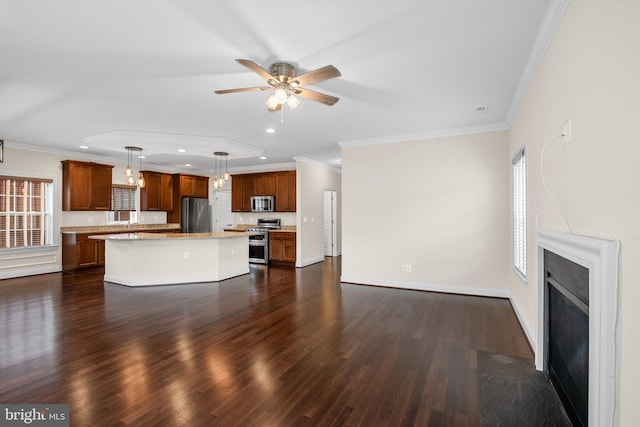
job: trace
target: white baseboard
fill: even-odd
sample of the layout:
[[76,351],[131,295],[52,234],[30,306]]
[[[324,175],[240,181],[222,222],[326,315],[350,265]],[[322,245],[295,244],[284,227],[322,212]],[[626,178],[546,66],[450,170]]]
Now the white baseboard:
[[44,274],[60,272],[62,270],[61,266],[44,266],[44,267],[24,269],[0,273],[0,279],[6,279],[22,277]]
[[533,351],[534,355],[537,353],[536,341],[529,330],[525,321],[514,299],[510,296],[509,298],[511,305],[513,308],[518,320]]
[[296,267],[305,267],[314,264],[322,262],[324,262],[324,256],[320,258],[319,258],[302,261],[301,262],[300,264],[296,264]]
[[341,276],[341,282],[387,287],[403,289],[427,291],[478,296],[484,296],[504,298],[510,298],[510,292],[502,289],[477,287],[473,286],[456,286],[440,284],[436,284],[402,281],[390,281],[377,279],[348,276]]

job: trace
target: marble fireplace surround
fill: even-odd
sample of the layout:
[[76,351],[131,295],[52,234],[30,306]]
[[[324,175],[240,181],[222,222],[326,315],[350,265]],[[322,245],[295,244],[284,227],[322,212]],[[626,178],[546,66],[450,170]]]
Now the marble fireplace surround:
[[618,259],[620,243],[617,241],[550,230],[538,230],[536,234],[537,241],[538,277],[537,289],[538,299],[536,353],[535,358],[537,370],[543,371],[545,362],[544,311],[544,249],[548,250],[589,269],[589,367],[588,424],[594,426],[613,426],[615,413],[616,364],[617,357],[616,339],[616,326],[618,295]]

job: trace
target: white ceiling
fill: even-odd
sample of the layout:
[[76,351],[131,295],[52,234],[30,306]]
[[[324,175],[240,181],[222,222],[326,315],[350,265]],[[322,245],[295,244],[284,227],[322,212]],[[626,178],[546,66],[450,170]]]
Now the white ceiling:
[[[126,163],[125,144],[143,147],[146,166],[198,172],[212,168],[213,151],[229,150],[229,170],[261,165],[291,163],[296,155],[339,167],[340,148],[338,142],[393,138],[399,135],[431,133],[452,129],[506,127],[513,109],[517,106],[527,72],[527,65],[551,0],[403,0],[372,2],[365,0],[311,2],[244,0],[108,0],[0,0],[0,137],[9,144],[41,146],[82,156],[92,155]],[[341,101],[331,107],[305,99],[295,111],[274,112],[264,107],[268,92],[251,92],[216,95],[213,90],[264,85],[264,79],[234,61],[238,58],[253,60],[264,68],[279,60],[291,62],[303,73],[332,63],[343,76],[312,85],[311,89],[339,97]],[[277,129],[275,135],[264,132],[268,126]],[[142,138],[129,142],[126,136],[138,135]],[[177,154],[177,148],[187,148],[186,154]],[[257,154],[262,152],[268,160],[259,160]],[[183,163],[193,163],[193,169],[184,168]]]

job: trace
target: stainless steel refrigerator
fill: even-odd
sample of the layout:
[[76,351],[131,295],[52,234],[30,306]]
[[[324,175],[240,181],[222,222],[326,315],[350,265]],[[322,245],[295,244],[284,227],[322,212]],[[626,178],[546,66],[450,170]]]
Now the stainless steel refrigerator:
[[184,233],[195,233],[210,232],[211,222],[209,203],[208,199],[204,198],[183,198],[182,201],[181,226],[181,231]]

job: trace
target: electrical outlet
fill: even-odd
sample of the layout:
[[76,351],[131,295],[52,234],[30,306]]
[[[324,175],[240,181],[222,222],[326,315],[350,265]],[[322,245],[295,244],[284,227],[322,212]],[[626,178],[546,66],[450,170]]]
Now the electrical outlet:
[[186,251],[184,253],[184,258],[185,260],[190,259],[190,252]]
[[401,264],[400,270],[403,272],[407,271],[406,270],[406,266],[405,264]]
[[410,264],[406,264],[406,272],[409,273],[412,271],[412,266]]
[[569,142],[572,138],[572,124],[571,120],[567,120],[563,128],[563,132],[564,142],[565,144]]
[[93,216],[89,216],[88,219],[88,223],[93,223],[94,219]]
[[231,250],[231,254],[232,256],[235,255],[235,250],[233,247]]

